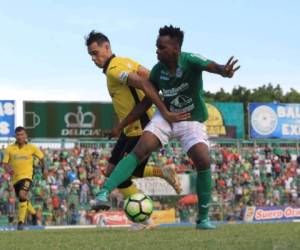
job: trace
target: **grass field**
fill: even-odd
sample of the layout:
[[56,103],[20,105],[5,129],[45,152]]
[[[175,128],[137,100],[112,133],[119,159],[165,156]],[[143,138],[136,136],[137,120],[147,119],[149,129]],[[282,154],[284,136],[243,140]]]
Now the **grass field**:
[[261,249],[266,250],[270,249],[279,250],[283,250],[300,249],[300,223],[286,223],[282,224],[260,224],[238,225],[224,225],[219,227],[214,231],[201,231],[190,228],[160,228],[144,231],[128,231],[128,229],[78,229],[56,230],[26,231],[22,231],[0,232],[0,249],[26,249],[35,250],[72,249],[76,250],[83,249],[127,249],[136,250],[152,249],[156,250],[163,249],[207,249],[222,250],[243,249],[247,250],[254,249]]

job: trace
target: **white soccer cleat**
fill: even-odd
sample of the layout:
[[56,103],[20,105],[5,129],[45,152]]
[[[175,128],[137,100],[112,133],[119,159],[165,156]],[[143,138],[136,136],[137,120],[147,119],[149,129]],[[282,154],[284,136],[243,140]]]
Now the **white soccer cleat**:
[[155,224],[151,218],[150,218],[144,222],[138,223],[134,223],[130,226],[129,230],[131,231],[142,230],[153,229],[159,226],[159,224]]

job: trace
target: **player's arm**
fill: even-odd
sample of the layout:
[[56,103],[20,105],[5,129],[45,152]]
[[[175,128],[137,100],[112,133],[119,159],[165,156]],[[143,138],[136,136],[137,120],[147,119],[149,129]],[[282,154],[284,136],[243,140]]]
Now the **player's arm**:
[[232,56],[225,65],[221,65],[202,56],[198,54],[190,54],[188,58],[189,63],[195,68],[198,70],[205,71],[221,75],[221,76],[231,78],[234,74],[240,67],[241,66],[235,66],[238,61]]
[[48,173],[48,171],[45,163],[44,156],[43,152],[38,148],[34,146],[34,151],[33,153],[39,160],[42,171],[43,176],[46,180]]
[[2,161],[2,165],[6,172],[10,174],[11,175],[15,174],[14,173],[13,170],[10,165],[9,163],[10,159],[9,150],[7,147],[4,152],[4,156]]
[[142,101],[137,104],[131,111],[127,116],[127,117],[123,119],[120,123],[113,128],[111,132],[109,137],[111,138],[114,137],[118,137],[121,132],[125,127],[139,119],[142,115],[146,113],[149,108],[151,107],[152,103],[152,102],[149,98],[145,96],[142,100]]
[[233,77],[234,73],[241,67],[239,66],[235,66],[238,61],[236,58],[235,60],[233,56],[232,56],[225,65],[221,65],[214,62],[209,63],[205,69],[205,71],[209,71],[207,72],[218,74],[224,77],[228,77],[229,78]]
[[47,179],[48,174],[48,170],[46,166],[44,158],[42,158],[41,160],[40,158],[40,163],[42,171],[42,172],[44,179]]
[[[190,113],[184,112],[179,113],[175,113],[168,111],[157,90],[154,86],[150,81],[143,78],[138,74],[140,73],[131,72],[129,74],[128,72],[127,83],[128,85],[142,90],[145,94],[157,107],[165,119],[170,123],[176,122],[189,119],[190,117]],[[139,70],[144,69],[140,65]]]

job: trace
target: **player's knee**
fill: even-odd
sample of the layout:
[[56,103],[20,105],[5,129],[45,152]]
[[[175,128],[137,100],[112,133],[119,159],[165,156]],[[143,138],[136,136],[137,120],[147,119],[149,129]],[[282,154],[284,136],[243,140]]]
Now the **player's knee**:
[[134,152],[139,162],[143,162],[148,156],[149,154],[147,150],[145,148],[137,146],[138,147],[135,147],[133,152]]
[[195,166],[199,172],[200,169],[200,171],[202,170],[206,170],[210,168],[210,161],[208,157],[204,157],[201,159],[196,163],[195,162]]

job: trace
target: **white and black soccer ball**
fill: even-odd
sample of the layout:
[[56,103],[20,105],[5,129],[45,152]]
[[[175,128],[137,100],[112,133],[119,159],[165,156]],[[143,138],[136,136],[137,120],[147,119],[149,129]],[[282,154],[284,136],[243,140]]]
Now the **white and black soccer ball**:
[[137,193],[132,195],[125,201],[124,206],[124,210],[127,216],[131,221],[136,222],[143,222],[150,218],[151,215],[153,211],[153,203],[151,199],[151,198],[144,194],[140,193]]

